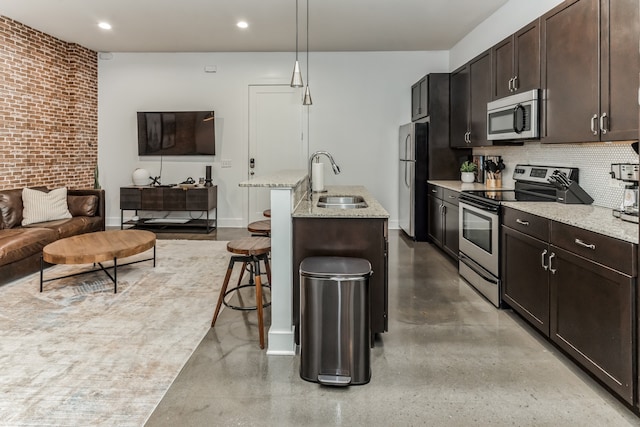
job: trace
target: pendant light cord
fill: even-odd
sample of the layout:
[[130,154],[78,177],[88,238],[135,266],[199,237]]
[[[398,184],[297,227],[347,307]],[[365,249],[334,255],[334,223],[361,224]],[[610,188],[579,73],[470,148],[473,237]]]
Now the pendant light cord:
[[307,67],[307,88],[309,84],[309,0],[307,0],[306,21],[306,48],[307,52],[306,53],[307,59],[306,57]]
[[296,61],[298,61],[298,0],[296,0]]

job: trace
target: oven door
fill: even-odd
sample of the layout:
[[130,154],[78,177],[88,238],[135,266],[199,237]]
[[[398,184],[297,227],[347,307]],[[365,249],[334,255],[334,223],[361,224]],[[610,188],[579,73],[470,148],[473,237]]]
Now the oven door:
[[498,278],[499,274],[499,206],[483,207],[472,205],[470,201],[460,201],[459,206],[459,251],[489,272]]

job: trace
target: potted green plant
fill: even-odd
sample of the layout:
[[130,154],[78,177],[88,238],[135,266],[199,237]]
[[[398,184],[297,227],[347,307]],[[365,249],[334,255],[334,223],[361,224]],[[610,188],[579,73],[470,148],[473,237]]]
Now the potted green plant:
[[461,176],[461,181],[467,183],[471,183],[475,181],[475,174],[477,170],[477,165],[470,161],[466,161],[460,166]]

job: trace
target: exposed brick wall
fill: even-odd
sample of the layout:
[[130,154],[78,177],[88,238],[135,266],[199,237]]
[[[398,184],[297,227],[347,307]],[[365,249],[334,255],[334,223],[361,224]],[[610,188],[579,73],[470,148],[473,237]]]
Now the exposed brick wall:
[[97,159],[97,53],[76,44],[68,43],[33,29],[8,18],[0,16],[0,189],[20,188],[26,186],[44,185],[50,188],[65,186],[69,188],[84,188],[93,187],[93,175]]

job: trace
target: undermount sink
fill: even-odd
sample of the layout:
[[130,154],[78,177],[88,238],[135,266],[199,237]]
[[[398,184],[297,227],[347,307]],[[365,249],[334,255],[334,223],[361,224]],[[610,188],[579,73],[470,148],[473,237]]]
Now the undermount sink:
[[364,208],[369,207],[362,196],[320,196],[318,201],[317,206],[321,208],[330,208],[347,209]]

